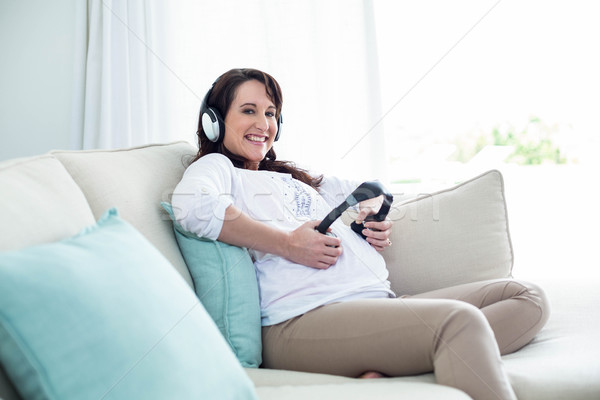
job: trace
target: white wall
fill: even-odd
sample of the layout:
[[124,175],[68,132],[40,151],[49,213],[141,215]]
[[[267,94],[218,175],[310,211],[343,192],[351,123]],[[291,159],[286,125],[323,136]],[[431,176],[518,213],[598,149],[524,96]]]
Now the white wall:
[[77,0],[0,0],[0,116],[0,161],[12,158],[39,154],[54,149],[69,149],[73,88],[75,13]]

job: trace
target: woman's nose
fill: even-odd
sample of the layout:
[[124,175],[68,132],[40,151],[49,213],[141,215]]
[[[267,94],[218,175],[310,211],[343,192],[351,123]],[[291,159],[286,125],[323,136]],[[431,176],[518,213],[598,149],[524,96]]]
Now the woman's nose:
[[269,122],[267,117],[261,117],[259,116],[255,124],[258,129],[264,132],[266,132],[269,128]]

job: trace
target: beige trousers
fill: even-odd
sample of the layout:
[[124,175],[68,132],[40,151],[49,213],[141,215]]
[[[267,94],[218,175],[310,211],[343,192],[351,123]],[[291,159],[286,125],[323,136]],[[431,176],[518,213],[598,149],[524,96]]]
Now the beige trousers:
[[434,371],[438,383],[462,389],[474,399],[516,399],[499,355],[517,350],[531,341],[544,325],[549,315],[549,308],[543,290],[532,284],[509,278],[471,283],[397,299],[367,299],[326,305],[274,326],[263,327],[263,367],[324,373],[355,377],[366,371],[377,371],[389,376],[415,375]]

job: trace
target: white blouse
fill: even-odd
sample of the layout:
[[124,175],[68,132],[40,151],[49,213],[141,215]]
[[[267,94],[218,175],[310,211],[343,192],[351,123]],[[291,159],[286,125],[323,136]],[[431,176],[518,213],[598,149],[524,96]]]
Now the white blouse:
[[[309,186],[293,178],[288,174],[266,171],[257,171],[235,168],[228,158],[220,154],[211,154],[201,158],[188,167],[173,193],[172,204],[176,219],[183,228],[200,236],[216,240],[222,228],[226,208],[232,204],[254,219],[285,231],[293,231],[308,220],[321,220],[334,207],[343,201],[358,184],[333,178],[325,178],[318,192]],[[368,243],[338,219],[331,226],[332,230],[341,240],[343,251],[336,264],[326,269],[317,269],[294,263],[279,256],[254,250],[248,249],[254,263],[259,286],[262,321],[263,326],[277,324],[325,304],[359,298],[380,297],[393,297],[383,257]]]

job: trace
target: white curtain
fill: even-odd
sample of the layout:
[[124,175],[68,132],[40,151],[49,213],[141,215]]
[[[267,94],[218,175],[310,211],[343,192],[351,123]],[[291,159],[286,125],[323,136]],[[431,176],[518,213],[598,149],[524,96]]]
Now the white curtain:
[[244,67],[258,68],[272,74],[281,84],[284,94],[284,121],[282,139],[274,145],[279,158],[293,161],[318,173],[335,174],[357,179],[385,178],[386,153],[382,125],[378,123],[382,115],[380,98],[378,58],[371,0],[293,0],[202,1],[182,0],[165,2],[158,0],[89,0],[86,9],[79,12],[87,33],[79,51],[85,54],[79,75],[81,112],[76,113],[74,124],[75,141],[81,140],[81,147],[120,147],[160,141],[185,140],[195,144],[198,112],[202,98],[216,77],[231,68]]
[[137,0],[90,0],[79,3],[78,16],[77,63],[75,71],[75,99],[72,134],[73,147],[86,149],[93,148],[119,148],[155,142],[169,141],[168,123],[162,112],[162,103],[167,101],[163,82],[165,69],[160,53],[164,45],[164,37],[161,32],[160,2]]
[[222,1],[177,1],[170,11],[168,25],[171,38],[169,49],[170,64],[178,76],[171,87],[176,104],[175,131],[187,140],[195,141],[198,108],[205,93],[217,76],[231,68],[250,67],[261,69],[273,75],[281,84],[284,94],[282,139],[274,145],[279,158],[293,161],[316,172],[348,176],[356,179],[382,177],[385,170],[385,146],[381,124],[376,124],[382,115],[379,89],[377,51],[371,1],[364,0],[292,0],[249,0],[244,2]]

